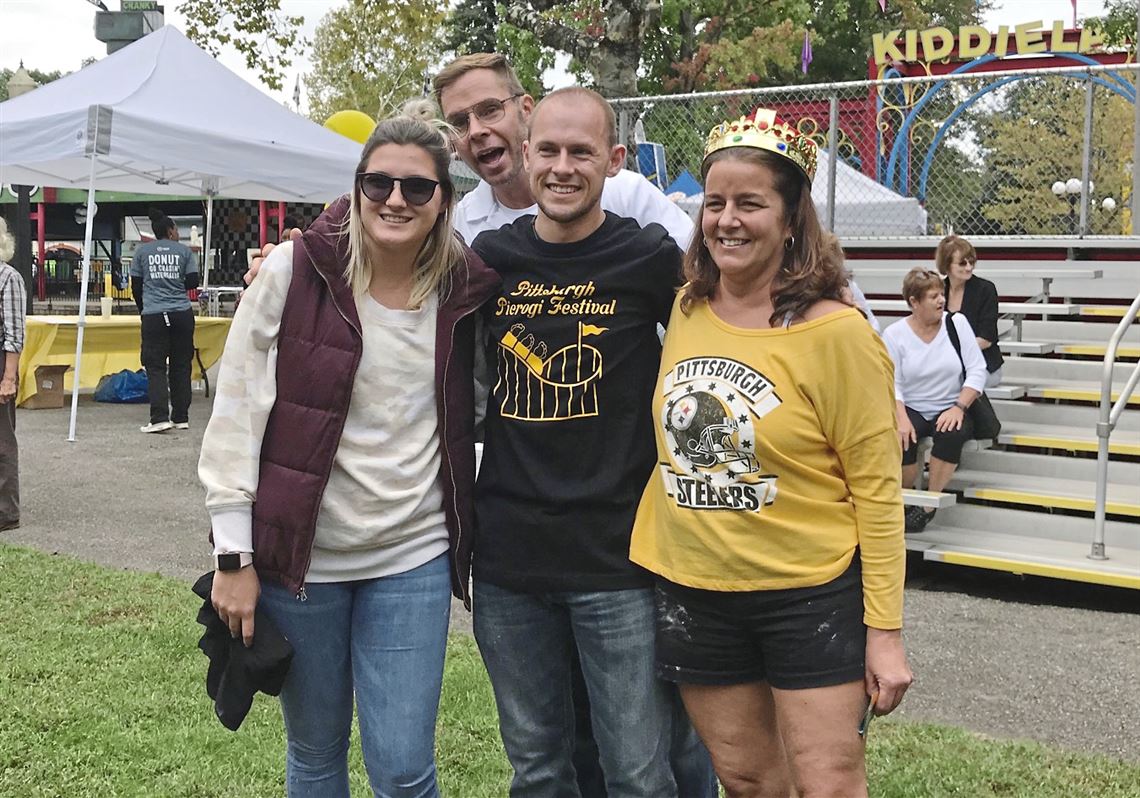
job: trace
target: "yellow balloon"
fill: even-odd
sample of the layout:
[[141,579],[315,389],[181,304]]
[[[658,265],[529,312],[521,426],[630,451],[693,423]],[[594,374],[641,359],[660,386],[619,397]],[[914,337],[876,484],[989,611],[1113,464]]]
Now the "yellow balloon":
[[326,120],[323,126],[358,143],[365,143],[376,126],[376,122],[365,113],[355,110],[343,110],[335,113]]

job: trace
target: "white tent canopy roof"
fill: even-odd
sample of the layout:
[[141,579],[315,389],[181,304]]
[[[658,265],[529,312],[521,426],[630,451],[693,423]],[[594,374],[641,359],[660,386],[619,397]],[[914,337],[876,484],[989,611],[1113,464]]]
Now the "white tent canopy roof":
[[[840,159],[836,164],[835,197],[835,233],[842,238],[878,236],[913,236],[926,234],[927,214],[917,199],[903,196],[856,170]],[[812,198],[823,222],[825,218],[828,195],[827,180],[830,158],[829,152],[821,149],[818,153],[817,169],[812,186]]]
[[[836,176],[834,232],[842,238],[914,236],[926,234],[927,213],[918,200],[900,195],[863,174],[841,160],[837,162]],[[828,152],[820,150],[811,194],[822,224],[826,222],[827,193]],[[698,224],[703,193],[677,201]]]
[[102,190],[179,195],[207,194],[235,198],[314,202],[329,201],[349,190],[361,146],[288,110],[233,73],[168,25],[90,66],[22,96],[0,104],[0,183],[88,188],[92,151],[99,155],[95,183]]

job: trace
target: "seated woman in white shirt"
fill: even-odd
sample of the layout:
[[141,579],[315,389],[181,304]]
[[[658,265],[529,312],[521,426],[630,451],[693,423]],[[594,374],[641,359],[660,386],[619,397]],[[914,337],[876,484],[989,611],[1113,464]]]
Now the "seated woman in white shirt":
[[[959,462],[964,443],[972,437],[972,422],[966,411],[984,389],[987,371],[984,358],[968,321],[960,313],[947,316],[941,275],[916,267],[903,278],[903,297],[911,307],[912,314],[886,328],[883,337],[895,367],[895,391],[899,438],[903,453],[902,486],[914,487],[918,473],[917,442],[922,437],[933,437],[928,486],[930,491],[942,491],[949,482]],[[936,512],[913,506],[906,509],[906,532],[921,532]],[[947,318],[955,324],[961,349],[960,360],[946,331]]]

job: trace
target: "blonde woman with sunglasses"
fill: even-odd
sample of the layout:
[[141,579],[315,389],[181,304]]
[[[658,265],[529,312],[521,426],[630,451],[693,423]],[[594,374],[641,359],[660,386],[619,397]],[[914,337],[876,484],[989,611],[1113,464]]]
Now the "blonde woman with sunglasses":
[[223,358],[217,397],[203,443],[199,472],[207,493],[216,561],[212,603],[235,637],[253,643],[255,606],[267,614],[293,644],[295,655],[281,694],[287,737],[286,777],[289,798],[349,796],[346,758],[355,698],[365,765],[376,796],[437,796],[434,743],[451,593],[467,602],[472,530],[475,310],[496,290],[499,280],[454,234],[448,145],[441,130],[419,119],[400,117],[382,121],[364,146],[350,195],[332,204],[298,241],[276,247],[238,309]]

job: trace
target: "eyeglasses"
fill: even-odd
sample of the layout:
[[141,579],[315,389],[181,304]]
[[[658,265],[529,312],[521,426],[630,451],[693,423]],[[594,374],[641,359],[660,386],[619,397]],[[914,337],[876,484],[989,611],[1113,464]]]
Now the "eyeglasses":
[[403,198],[412,205],[420,206],[430,202],[440,182],[422,177],[397,178],[381,172],[361,172],[356,174],[356,179],[362,193],[371,201],[381,203],[387,201],[396,185],[399,184]]
[[484,100],[456,113],[447,116],[445,120],[454,130],[456,135],[461,138],[468,135],[470,116],[474,115],[482,124],[492,124],[502,119],[505,113],[505,103],[524,95],[520,92],[501,100],[495,99]]

